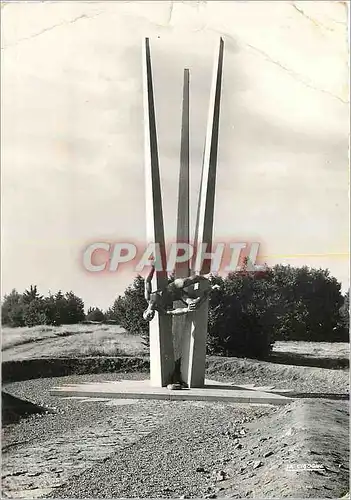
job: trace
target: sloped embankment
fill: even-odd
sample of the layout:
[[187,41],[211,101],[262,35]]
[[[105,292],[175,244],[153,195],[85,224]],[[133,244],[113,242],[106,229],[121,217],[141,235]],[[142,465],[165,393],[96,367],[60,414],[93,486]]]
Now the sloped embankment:
[[[324,368],[278,364],[258,360],[238,358],[230,358],[210,356],[207,360],[206,373],[208,378],[231,382],[237,385],[252,384],[259,386],[273,386],[277,390],[281,389],[294,391],[300,395],[304,394],[323,395],[333,394],[346,396],[349,392],[349,370],[334,370]],[[3,383],[47,377],[57,377],[75,375],[124,372],[132,373],[149,372],[149,357],[118,356],[118,357],[98,356],[81,358],[53,358],[31,359],[8,361],[2,363],[2,379]]]
[[248,424],[246,429],[247,433],[240,441],[241,447],[238,453],[238,459],[228,471],[228,480],[222,483],[224,488],[217,496],[231,496],[239,498],[243,495],[256,498],[341,498],[349,489],[349,417],[348,404],[344,402],[331,402],[319,400],[299,400],[274,413]]
[[207,376],[210,378],[219,379],[239,385],[250,384],[254,384],[257,386],[272,386],[276,389],[290,390],[299,394],[308,393],[318,395],[324,395],[332,394],[347,395],[349,392],[349,371],[344,369],[329,369],[316,367],[287,365],[251,359],[235,358],[208,357],[207,364]]

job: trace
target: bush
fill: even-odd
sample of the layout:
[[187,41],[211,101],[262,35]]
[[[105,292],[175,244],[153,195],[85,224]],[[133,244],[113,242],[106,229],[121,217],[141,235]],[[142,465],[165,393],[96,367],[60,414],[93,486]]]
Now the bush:
[[137,276],[134,281],[133,284],[126,289],[124,295],[117,297],[112,306],[106,313],[107,319],[116,321],[121,326],[127,330],[130,334],[141,335],[147,341],[148,340],[149,324],[143,318],[143,312],[147,307],[147,302],[144,296],[144,280],[141,276]]
[[85,319],[84,307],[84,303],[82,299],[78,297],[71,291],[66,293],[64,299],[65,299],[64,306],[62,309],[62,313],[61,324],[77,324]]
[[348,341],[348,333],[346,315],[342,306],[344,302],[341,292],[341,284],[326,270],[309,268],[305,266],[299,268],[290,266],[277,265],[261,273],[250,274],[243,272],[233,273],[222,281],[221,298],[211,297],[210,318],[210,344],[215,353],[220,351],[229,355],[243,353],[250,356],[266,356],[274,340],[329,341],[327,342]]
[[23,317],[25,325],[29,327],[40,325],[44,325],[48,324],[48,319],[43,309],[43,302],[39,300],[32,300],[25,308],[23,313]]
[[253,273],[236,272],[223,279],[219,277],[212,277],[211,282],[221,287],[211,293],[210,299],[207,350],[209,354],[219,354],[227,356],[244,356],[256,358],[264,358],[268,356],[273,344],[271,335],[276,313],[275,305],[268,293],[270,273],[266,273],[256,277]]
[[347,292],[343,298],[343,303],[339,311],[340,317],[340,322],[338,330],[339,331],[341,332],[342,341],[347,342],[349,342],[349,338],[350,318],[350,312],[349,295],[349,291],[347,291]]
[[11,293],[5,296],[2,305],[1,316],[1,320],[3,325],[7,325],[13,327],[18,327],[25,326],[24,317],[24,310],[25,310],[22,298],[22,295],[18,293],[14,288]]
[[[341,284],[325,270],[309,268],[305,266],[300,268],[289,266],[277,265],[259,273],[253,273],[246,271],[235,272],[224,278],[217,276],[211,276],[211,283],[219,285],[219,289],[212,291],[210,297],[207,349],[208,353],[230,356],[241,356],[265,358],[269,355],[275,340],[333,341],[348,341],[348,295],[343,299],[341,292]],[[125,294],[117,298],[107,313],[108,320],[114,320],[132,334],[142,335],[148,344],[148,324],[141,316],[147,305],[144,295],[144,279],[138,276],[132,285],[126,289]]]
[[32,326],[40,324],[47,324],[48,319],[43,308],[43,297],[39,295],[36,286],[29,286],[31,287],[22,294],[20,294],[14,289],[9,295],[5,295],[2,306],[2,324],[3,324],[13,327]]
[[347,341],[345,328],[341,325],[340,309],[343,303],[340,284],[334,277],[330,276],[329,270],[309,268],[305,266],[301,268],[277,265],[272,268],[271,294],[276,297],[277,309],[278,313],[274,330],[274,339],[281,340],[328,341]]
[[89,321],[100,322],[104,322],[105,320],[105,316],[103,312],[98,308],[89,308],[86,318]]

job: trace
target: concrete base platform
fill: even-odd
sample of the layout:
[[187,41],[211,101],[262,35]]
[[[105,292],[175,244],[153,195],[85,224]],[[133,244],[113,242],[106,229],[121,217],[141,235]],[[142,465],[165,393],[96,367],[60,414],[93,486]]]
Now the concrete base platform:
[[112,381],[96,383],[89,383],[75,384],[53,388],[50,392],[51,395],[63,397],[95,398],[112,399],[140,399],[182,401],[211,401],[235,403],[247,403],[264,404],[281,405],[290,403],[294,399],[277,394],[266,392],[252,388],[241,387],[209,380],[205,380],[205,387],[177,390],[170,390],[166,388],[162,388],[152,387],[149,380],[133,381]]

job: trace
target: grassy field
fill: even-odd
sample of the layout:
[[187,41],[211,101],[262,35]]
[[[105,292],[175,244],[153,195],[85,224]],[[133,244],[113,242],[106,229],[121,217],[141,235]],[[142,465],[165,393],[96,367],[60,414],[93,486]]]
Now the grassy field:
[[39,326],[28,328],[2,328],[2,361],[25,359],[51,357],[101,356],[115,356],[119,355],[138,356],[147,354],[147,348],[143,345],[141,337],[127,334],[124,329],[116,325],[64,325],[59,327]]
[[[143,345],[141,337],[127,334],[124,329],[116,325],[86,325],[63,325],[59,327],[42,326],[17,328],[6,327],[2,329],[2,361],[13,359],[24,359],[48,357],[83,356],[112,356],[116,355],[139,356],[148,354],[148,349]],[[350,343],[303,342],[288,341],[284,342],[276,342],[272,353],[297,355],[301,357],[347,359],[349,355]]]
[[282,353],[294,354],[313,357],[324,358],[348,358],[350,353],[350,344],[348,343],[313,342],[293,341],[277,341],[274,346],[273,352]]

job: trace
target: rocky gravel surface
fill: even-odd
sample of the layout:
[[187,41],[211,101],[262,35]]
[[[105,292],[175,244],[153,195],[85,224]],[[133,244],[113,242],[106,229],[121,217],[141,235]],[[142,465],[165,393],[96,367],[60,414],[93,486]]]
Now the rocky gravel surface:
[[[46,403],[52,413],[30,417],[3,429],[3,472],[2,488],[3,498],[78,498],[183,497],[282,498],[286,497],[315,498],[339,498],[348,491],[348,403],[342,402],[300,400],[283,407],[213,403],[135,400],[121,401],[69,399],[53,397],[47,392],[54,386],[72,383],[132,378],[141,378],[140,374],[97,374],[90,376],[64,377],[60,379],[41,379],[9,384],[5,389],[13,395],[41,404]],[[318,470],[308,471],[301,469],[304,464],[316,464]]]
[[[85,472],[73,482],[57,490],[53,496],[68,498],[85,498],[90,496],[102,498],[149,497],[190,498],[194,497],[207,498],[225,497],[236,498],[337,498],[343,495],[348,487],[347,406],[337,403],[338,408],[322,401],[312,403],[299,401],[283,408],[260,408],[213,404],[195,404],[178,406],[173,417],[167,424],[130,447],[122,449],[106,461]],[[341,417],[340,424],[331,429],[330,417]],[[310,432],[311,420],[319,421],[314,432]],[[311,471],[302,470],[302,466],[317,467]],[[330,430],[326,433],[326,423]]]
[[183,496],[192,497],[211,497],[223,489],[222,482],[227,479],[227,467],[229,463],[235,462],[238,455],[240,439],[245,433],[244,426],[247,422],[271,413],[276,410],[271,408],[254,408],[230,405],[200,403],[173,403],[172,413],[157,430],[129,447],[123,448],[103,463],[85,472],[73,482],[57,490],[56,495],[66,498],[85,498],[89,496],[109,498],[140,497],[162,497],[171,498]]
[[255,383],[256,386],[273,386],[278,392],[280,389],[287,390],[301,394],[338,394],[349,395],[350,379],[349,369],[330,369],[308,366],[298,366],[267,362],[259,360],[235,358],[208,357],[207,364],[207,377],[240,385]]

